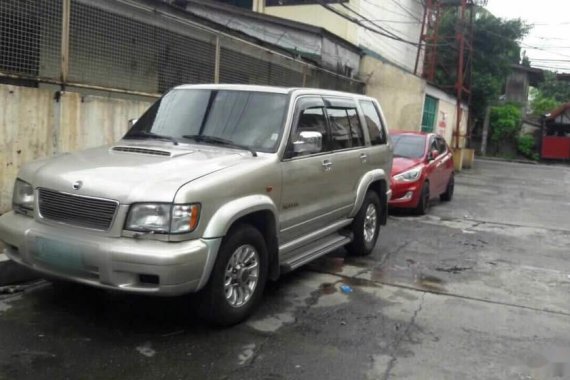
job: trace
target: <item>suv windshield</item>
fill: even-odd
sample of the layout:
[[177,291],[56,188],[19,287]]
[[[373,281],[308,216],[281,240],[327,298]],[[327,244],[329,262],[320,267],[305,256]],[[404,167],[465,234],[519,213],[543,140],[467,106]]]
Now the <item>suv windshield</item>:
[[123,138],[127,139],[146,138],[171,139],[183,141],[196,141],[211,144],[223,141],[226,146],[242,147],[263,152],[275,152],[282,133],[283,120],[285,116],[287,95],[270,93],[226,90],[188,89],[177,89],[169,92],[149,108]]
[[423,157],[425,152],[425,142],[426,144],[425,136],[413,135],[393,135],[392,138],[394,148],[393,157],[418,158]]

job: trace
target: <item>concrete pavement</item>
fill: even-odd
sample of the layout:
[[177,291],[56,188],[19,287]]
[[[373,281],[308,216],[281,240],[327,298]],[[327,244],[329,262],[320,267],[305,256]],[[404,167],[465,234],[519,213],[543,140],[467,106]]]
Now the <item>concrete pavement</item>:
[[[570,186],[569,168],[477,161],[474,169],[458,174],[455,200],[448,204],[435,203],[428,217],[391,216],[377,249],[369,258],[346,258],[343,249],[285,277],[269,286],[261,309],[248,322],[227,330],[212,330],[195,319],[193,303],[186,298],[162,299],[129,296],[86,289],[63,293],[44,283],[18,295],[0,296],[0,379],[34,378],[209,379],[529,379],[570,378],[570,267],[568,260],[570,241],[570,197],[565,195]],[[347,295],[339,289],[343,283],[354,289]]]

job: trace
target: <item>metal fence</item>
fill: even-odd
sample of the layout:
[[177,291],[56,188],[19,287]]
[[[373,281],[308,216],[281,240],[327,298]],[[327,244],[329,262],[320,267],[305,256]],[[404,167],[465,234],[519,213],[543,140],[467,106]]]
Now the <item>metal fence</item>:
[[363,93],[363,83],[317,67],[278,51],[274,51],[199,24],[181,15],[179,10],[161,11],[145,3],[128,0],[1,0],[0,5],[0,76],[34,81],[152,95],[157,95],[176,85],[184,83],[233,83],[326,88]]

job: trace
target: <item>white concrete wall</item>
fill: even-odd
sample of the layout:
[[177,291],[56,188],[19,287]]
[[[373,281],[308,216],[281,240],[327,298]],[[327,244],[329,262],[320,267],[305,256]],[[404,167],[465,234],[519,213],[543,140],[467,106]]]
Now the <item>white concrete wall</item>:
[[370,56],[364,56],[361,62],[361,77],[366,83],[366,94],[376,98],[380,103],[388,123],[388,127],[392,130],[398,130],[417,131],[421,130],[421,120],[425,95],[426,82],[420,78],[404,71],[393,65]]
[[11,207],[12,188],[19,168],[28,161],[48,157],[58,153],[77,150],[109,143],[118,139],[125,133],[128,127],[128,120],[139,117],[150,105],[152,101],[128,100],[86,95],[70,92],[63,93],[57,101],[53,90],[4,85],[0,85],[0,148],[0,213],[7,211]]
[[[356,45],[358,41],[358,26],[317,4],[312,5],[276,6],[265,6],[264,13],[278,17],[300,22],[315,26],[324,28],[346,40]],[[330,5],[341,12],[346,13],[346,11],[340,4],[332,4]],[[349,4],[352,6],[361,0],[351,0]]]
[[[421,25],[424,9],[418,0],[370,0],[366,1],[360,0],[351,7],[358,9],[360,14],[373,21],[376,25],[385,29],[383,32],[390,32],[405,40],[415,44],[419,43],[421,32]],[[384,58],[410,72],[414,72],[415,63],[418,50],[417,46],[399,41],[373,32],[364,28],[358,28],[357,45],[373,51],[379,54]],[[420,75],[423,64],[421,60],[418,71]],[[423,60],[423,54],[419,58]]]
[[[265,7],[263,11],[268,14],[325,28],[330,31],[354,44],[370,50],[378,54],[384,58],[408,71],[413,72],[417,53],[417,47],[378,34],[361,27],[339,16],[317,4],[317,5],[279,6]],[[348,6],[370,20],[375,24],[400,37],[415,44],[419,43],[423,13],[423,8],[419,1],[415,0],[349,0]],[[330,4],[337,10],[353,18],[361,18],[339,4]],[[422,62],[420,61],[419,69],[421,73]],[[373,29],[378,27],[369,23]]]
[[[456,98],[437,88],[430,85],[426,86],[426,94],[438,99],[438,109],[437,116],[434,127],[435,132],[443,136],[448,143],[452,148],[455,147],[455,136],[457,120],[457,109]],[[460,134],[459,147],[465,147],[469,112],[467,105],[463,104],[462,109],[460,127]]]

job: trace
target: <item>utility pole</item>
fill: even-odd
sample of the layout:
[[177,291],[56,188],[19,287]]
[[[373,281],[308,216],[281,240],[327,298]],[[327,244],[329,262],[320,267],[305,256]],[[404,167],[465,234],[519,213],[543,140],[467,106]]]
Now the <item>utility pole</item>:
[[[456,117],[453,135],[455,139],[453,146],[457,150],[460,146],[460,139],[469,137],[469,131],[461,135],[461,123],[463,114],[462,101],[467,98],[469,107],[471,98],[471,72],[473,53],[473,14],[475,5],[484,5],[487,0],[425,0],[424,19],[422,23],[422,31],[416,59],[418,62],[421,52],[421,48],[425,49],[425,55],[422,76],[429,82],[433,82],[438,64],[437,50],[443,39],[449,42],[455,40],[458,53],[455,69],[456,76],[454,85],[446,87],[449,92],[453,91],[457,99],[456,104]],[[456,27],[456,34],[449,41],[445,36],[441,36],[439,30],[443,9],[457,8],[458,15]]]
[[486,108],[485,116],[484,121],[482,133],[482,139],[481,146],[480,150],[482,155],[485,156],[486,155],[487,145],[488,135],[490,120],[491,107],[489,104]]

